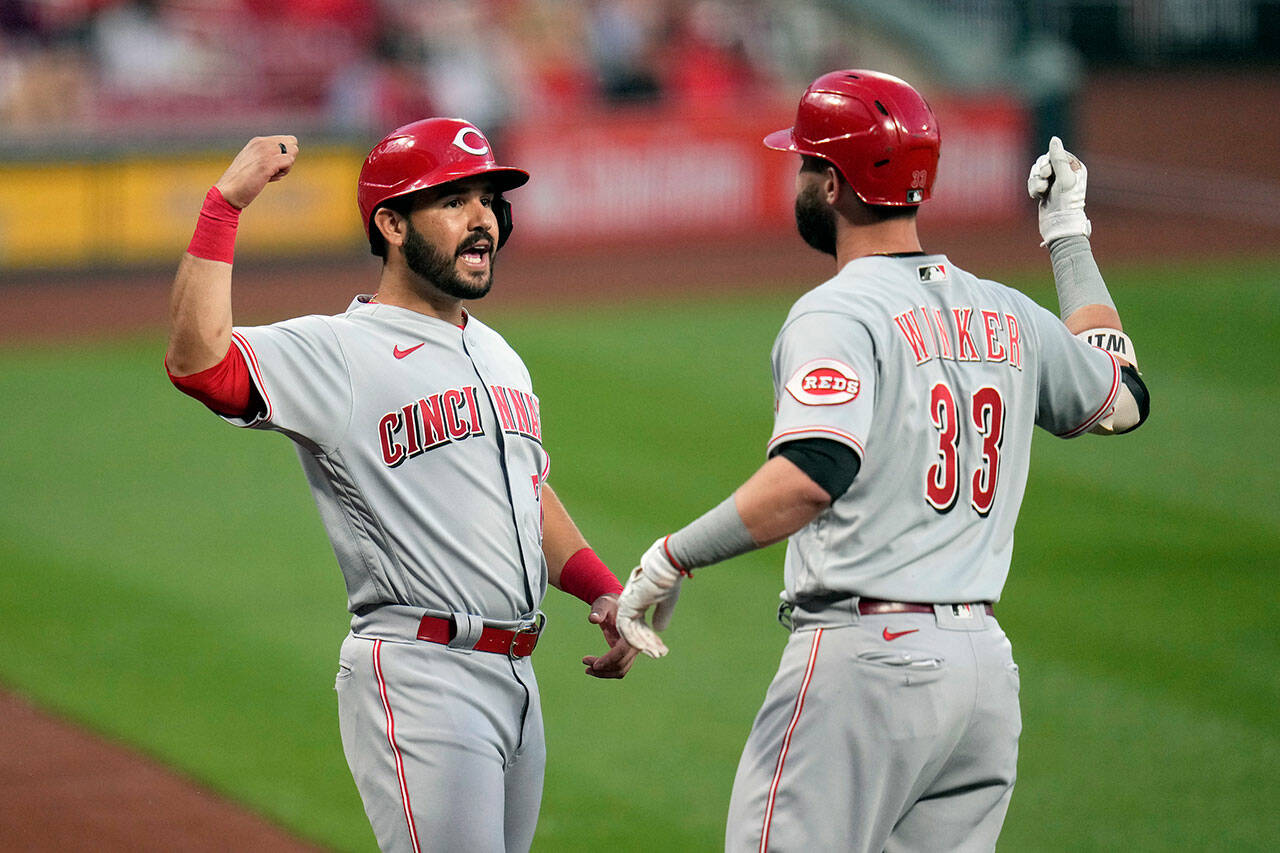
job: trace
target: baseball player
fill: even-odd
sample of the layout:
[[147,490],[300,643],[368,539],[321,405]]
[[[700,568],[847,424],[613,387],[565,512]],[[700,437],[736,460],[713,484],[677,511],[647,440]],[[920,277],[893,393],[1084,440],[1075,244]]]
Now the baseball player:
[[528,850],[541,799],[545,754],[538,686],[530,660],[544,624],[539,607],[549,583],[586,601],[610,648],[582,659],[588,674],[606,679],[625,676],[636,653],[615,632],[616,597],[622,586],[588,546],[548,483],[549,458],[542,445],[541,412],[525,365],[500,335],[468,312],[463,303],[485,296],[492,284],[495,255],[512,233],[511,207],[502,194],[527,183],[527,172],[497,163],[484,133],[463,119],[433,118],[400,127],[371,149],[359,176],[356,198],[372,251],[384,260],[376,294],[358,296],[342,315],[300,317],[264,327],[232,327],[232,259],[238,216],[268,184],[288,175],[300,147],[294,136],[257,137],[247,144],[209,193],[173,284],[167,368],[174,383],[237,426],[278,431],[292,439],[345,579],[352,627],[341,648],[336,684],[342,747],[382,850]]
[[852,69],[820,76],[802,96],[794,126],[766,137],[767,147],[801,154],[795,213],[801,237],[836,260],[836,275],[795,302],[772,350],[776,416],[766,463],[723,504],[647,549],[619,601],[618,627],[629,643],[655,658],[668,652],[657,633],[668,621],[683,577],[693,570],[789,537],[780,617],[792,632],[740,759],[727,820],[726,850],[968,851],[993,849],[1014,785],[1020,721],[1018,671],[994,611],[1009,569],[1015,521],[1024,492],[1034,425],[1061,437],[1132,431],[1147,417],[1147,392],[1136,371],[1133,350],[1091,255],[1084,206],[1086,171],[1055,137],[1031,171],[1028,188],[1039,203],[1039,227],[1053,262],[1062,320],[1019,293],[956,267],[946,256],[922,251],[915,212],[930,197],[940,150],[939,128],[926,101],[907,83],[882,73]]

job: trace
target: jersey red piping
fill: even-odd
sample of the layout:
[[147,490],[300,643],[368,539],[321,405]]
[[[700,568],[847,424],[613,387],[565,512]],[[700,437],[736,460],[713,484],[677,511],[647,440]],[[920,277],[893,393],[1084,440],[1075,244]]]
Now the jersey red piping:
[[845,439],[854,445],[860,456],[865,456],[865,451],[860,442],[851,434],[829,427],[810,426],[787,430],[777,435],[771,439],[767,446],[767,451],[771,449],[783,439],[795,435],[811,433],[826,433],[838,436]]
[[1100,408],[1079,426],[1069,432],[1059,435],[1063,438],[1072,438],[1092,428],[1098,420],[1102,418],[1113,405],[1121,383],[1121,370],[1117,360],[1113,354],[1105,350],[1101,350],[1111,359],[1113,367],[1113,380],[1109,395]]
[[373,662],[379,690],[387,721],[387,738],[394,758],[403,806],[414,853],[421,853],[410,802],[402,755],[395,740],[394,720],[382,671],[380,655],[382,640],[374,640],[373,653]]
[[233,332],[233,339],[240,345],[242,350],[247,356],[248,363],[254,378],[254,382],[266,405],[266,413],[262,420],[271,421],[273,410],[272,404],[263,383],[256,354],[248,340],[238,333]]
[[818,628],[815,633],[805,672],[791,720],[786,731],[769,791],[765,811],[761,842],[759,849],[760,853],[767,853],[772,815],[778,788],[790,743],[802,711],[807,690],[812,678],[821,637],[824,629]]

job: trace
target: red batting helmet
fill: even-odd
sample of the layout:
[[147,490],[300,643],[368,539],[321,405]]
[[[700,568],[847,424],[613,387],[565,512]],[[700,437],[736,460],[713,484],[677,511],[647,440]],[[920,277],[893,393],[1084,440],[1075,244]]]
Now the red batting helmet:
[[768,135],[763,142],[767,147],[821,158],[837,168],[863,202],[874,205],[913,206],[930,199],[940,148],[940,137],[935,116],[925,99],[903,80],[880,72],[855,69],[827,73],[813,82],[801,98],[794,126]]
[[[526,171],[496,164],[490,143],[481,131],[465,120],[452,118],[431,118],[407,124],[393,131],[378,143],[365,159],[357,184],[357,202],[373,254],[384,255],[384,241],[371,220],[375,211],[390,200],[456,180],[481,175],[490,176],[498,193],[524,185],[530,177]],[[510,205],[499,197],[494,205],[499,224],[498,248],[505,242],[511,231]]]

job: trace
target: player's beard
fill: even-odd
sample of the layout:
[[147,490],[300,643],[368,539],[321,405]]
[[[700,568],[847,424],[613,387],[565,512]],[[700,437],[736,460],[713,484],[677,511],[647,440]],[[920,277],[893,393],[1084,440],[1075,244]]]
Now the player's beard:
[[460,254],[482,240],[489,240],[491,247],[494,241],[488,232],[482,230],[474,231],[462,242],[451,256],[437,250],[410,222],[406,221],[407,229],[403,250],[406,263],[409,268],[440,291],[457,299],[478,299],[486,295],[492,287],[495,257],[492,249],[489,254],[489,267],[482,279],[458,274],[457,261]]
[[819,188],[815,183],[806,186],[797,193],[795,204],[795,216],[797,228],[800,235],[808,245],[817,250],[836,257],[836,225],[834,209],[819,197]]

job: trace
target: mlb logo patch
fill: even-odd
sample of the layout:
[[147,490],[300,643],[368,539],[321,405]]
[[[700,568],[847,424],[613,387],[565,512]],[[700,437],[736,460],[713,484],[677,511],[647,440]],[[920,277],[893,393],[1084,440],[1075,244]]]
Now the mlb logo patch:
[[947,280],[947,272],[944,264],[921,265],[917,269],[919,281],[924,282],[930,282],[943,281]]

